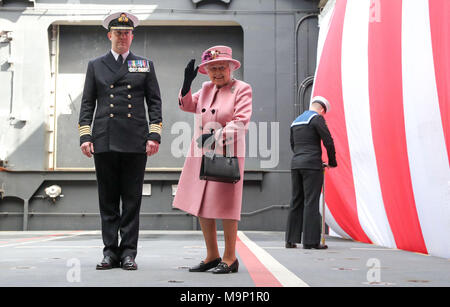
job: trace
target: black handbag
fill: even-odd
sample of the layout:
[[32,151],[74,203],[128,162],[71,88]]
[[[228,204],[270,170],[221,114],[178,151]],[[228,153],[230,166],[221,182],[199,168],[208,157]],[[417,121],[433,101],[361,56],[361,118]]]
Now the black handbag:
[[200,179],[203,180],[231,183],[237,183],[240,179],[240,173],[238,159],[237,157],[229,157],[221,155],[216,154],[215,151],[203,154],[200,172]]

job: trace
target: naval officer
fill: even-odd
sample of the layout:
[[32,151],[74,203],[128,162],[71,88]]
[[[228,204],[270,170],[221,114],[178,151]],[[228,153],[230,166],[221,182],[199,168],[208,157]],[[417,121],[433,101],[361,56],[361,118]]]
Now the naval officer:
[[324,178],[323,167],[321,142],[326,149],[328,158],[328,167],[337,167],[334,143],[333,139],[330,133],[323,116],[330,110],[330,103],[324,98],[316,95],[313,99],[309,110],[303,113],[291,124],[290,137],[291,148],[294,154],[291,162],[292,196],[286,229],[286,248],[295,248],[297,243],[303,243],[303,248],[308,249],[326,249],[328,246],[320,244],[321,228],[321,221],[319,207],[321,190]]
[[[80,144],[82,153],[88,157],[94,157],[98,188],[103,244],[104,242],[103,259],[95,268],[102,270],[117,267],[127,270],[137,270],[136,261],[140,209],[143,183],[147,157],[158,153],[161,137],[162,120],[160,91],[152,61],[135,55],[129,50],[133,39],[133,30],[139,23],[137,16],[122,12],[109,15],[103,22],[103,26],[108,30],[107,36],[111,43],[111,49],[107,54],[92,60],[88,64],[80,111],[79,122]],[[148,120],[146,114],[144,102],[147,106]],[[119,205],[122,199],[122,211]],[[119,231],[121,240],[119,245]]]

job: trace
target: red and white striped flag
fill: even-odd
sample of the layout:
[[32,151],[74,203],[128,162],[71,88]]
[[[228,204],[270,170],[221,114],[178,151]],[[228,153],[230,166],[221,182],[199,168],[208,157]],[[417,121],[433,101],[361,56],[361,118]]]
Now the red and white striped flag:
[[321,34],[326,37],[321,44],[313,95],[325,97],[331,103],[331,112],[325,116],[335,142],[339,167],[327,171],[326,180],[327,222],[336,233],[358,241],[450,258],[450,170],[449,163],[450,141],[450,0],[336,0],[329,22],[321,26]]

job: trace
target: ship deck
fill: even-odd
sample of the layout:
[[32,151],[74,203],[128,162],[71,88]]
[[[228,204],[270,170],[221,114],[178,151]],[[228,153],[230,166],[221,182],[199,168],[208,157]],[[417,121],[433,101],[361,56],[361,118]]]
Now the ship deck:
[[[238,231],[237,256],[240,263],[239,272],[225,275],[217,275],[210,272],[196,273],[189,272],[188,268],[200,262],[206,254],[202,233],[198,231],[140,231],[137,261],[139,267],[137,271],[126,271],[119,268],[106,271],[95,270],[95,266],[102,258],[102,241],[100,231],[47,231],[11,232],[0,232],[0,287],[69,287],[73,286],[94,287],[102,286],[115,287],[133,286],[138,287],[190,287],[194,288],[215,287],[237,288],[244,287],[425,287],[450,287],[450,263],[448,259],[388,248],[327,236],[326,243],[330,248],[326,250],[304,250],[301,245],[294,249],[284,248],[284,232]],[[222,254],[224,245],[223,232],[218,231],[219,248]]]

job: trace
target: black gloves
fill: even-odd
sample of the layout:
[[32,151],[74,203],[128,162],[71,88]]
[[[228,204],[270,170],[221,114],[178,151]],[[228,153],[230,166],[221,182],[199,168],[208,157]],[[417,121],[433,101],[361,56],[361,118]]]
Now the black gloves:
[[214,137],[214,133],[210,133],[208,134],[202,134],[199,138],[198,137],[196,141],[197,143],[199,148],[201,148],[205,146],[211,146],[215,141]]
[[197,74],[199,67],[194,68],[195,64],[195,59],[192,59],[188,64],[185,69],[183,86],[181,92],[181,93],[183,97],[190,91],[191,85]]

